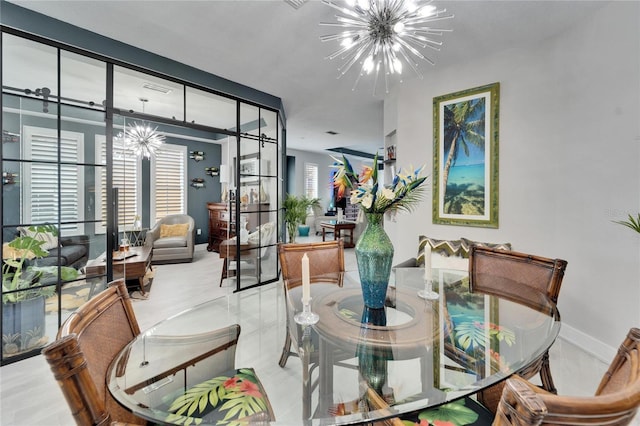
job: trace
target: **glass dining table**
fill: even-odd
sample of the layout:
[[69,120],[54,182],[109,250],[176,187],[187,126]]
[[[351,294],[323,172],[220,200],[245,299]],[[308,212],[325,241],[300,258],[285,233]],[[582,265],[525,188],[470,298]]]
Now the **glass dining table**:
[[[107,377],[109,390],[116,400],[137,415],[158,424],[170,424],[175,417],[169,409],[173,400],[187,392],[194,380],[207,380],[206,360],[214,352],[206,337],[216,330],[237,323],[242,330],[235,355],[235,368],[254,368],[273,408],[272,425],[319,425],[362,424],[434,407],[471,395],[504,379],[535,361],[553,344],[560,330],[560,318],[556,307],[543,293],[526,305],[497,296],[469,291],[467,271],[436,269],[432,271],[433,289],[437,294],[437,299],[425,299],[419,296],[424,287],[424,268],[398,268],[393,271],[384,309],[364,308],[357,272],[314,278],[311,288],[311,310],[319,315],[319,322],[309,325],[296,323],[293,316],[302,310],[302,288],[294,283],[286,293],[281,283],[250,289],[206,302],[161,322],[142,333],[113,360]],[[291,337],[293,350],[299,356],[289,358],[285,367],[277,365],[287,332]],[[155,345],[158,336],[177,338],[178,345]]]

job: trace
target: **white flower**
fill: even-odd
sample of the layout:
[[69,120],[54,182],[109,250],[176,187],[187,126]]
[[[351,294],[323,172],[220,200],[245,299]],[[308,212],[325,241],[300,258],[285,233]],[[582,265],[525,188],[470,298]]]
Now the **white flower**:
[[388,200],[393,200],[395,197],[395,192],[388,188],[383,188],[381,192],[382,197],[383,197]]
[[373,202],[373,196],[371,193],[367,193],[363,198],[361,202],[362,206],[368,209],[369,208],[370,208]]

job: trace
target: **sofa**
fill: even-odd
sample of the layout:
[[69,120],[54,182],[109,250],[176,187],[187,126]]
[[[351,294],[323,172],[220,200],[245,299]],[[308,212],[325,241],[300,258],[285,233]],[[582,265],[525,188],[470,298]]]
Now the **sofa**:
[[152,259],[152,264],[190,262],[193,260],[195,234],[195,222],[193,218],[185,214],[177,214],[173,215],[169,215],[161,219],[146,233],[145,242],[145,246],[149,246],[153,248]]
[[60,237],[48,232],[42,232],[32,231],[25,227],[18,227],[17,230],[20,235],[29,235],[44,242],[41,247],[49,252],[46,257],[34,259],[27,261],[27,265],[36,265],[41,267],[54,266],[67,266],[79,269],[86,265],[89,255],[89,237],[85,235],[66,237]]

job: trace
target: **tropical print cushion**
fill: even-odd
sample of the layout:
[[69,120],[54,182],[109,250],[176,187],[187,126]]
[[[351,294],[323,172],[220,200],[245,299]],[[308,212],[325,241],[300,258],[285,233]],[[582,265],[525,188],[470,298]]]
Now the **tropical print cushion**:
[[442,405],[438,407],[417,412],[402,418],[402,421],[405,426],[470,426],[491,425],[494,416],[487,409],[477,402],[469,398],[464,398],[453,402]]
[[232,426],[246,425],[249,419],[266,422],[274,419],[272,415],[272,408],[262,385],[253,369],[248,368],[234,370],[201,383],[194,386],[178,397],[170,404],[169,411],[175,413],[167,418],[168,423],[188,425],[202,423],[205,419],[207,424],[222,424]]
[[492,243],[475,241],[464,238],[461,238],[461,248],[460,253],[462,257],[468,258],[470,249],[472,245],[475,245],[483,247],[499,249],[512,251],[512,247],[510,243]]

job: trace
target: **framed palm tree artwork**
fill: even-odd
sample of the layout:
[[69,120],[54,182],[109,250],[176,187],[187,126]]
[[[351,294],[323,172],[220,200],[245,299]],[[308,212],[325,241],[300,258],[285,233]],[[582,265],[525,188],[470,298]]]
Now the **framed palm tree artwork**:
[[498,228],[498,145],[499,123],[499,82],[437,97],[433,101],[434,129],[433,223],[494,228]]

